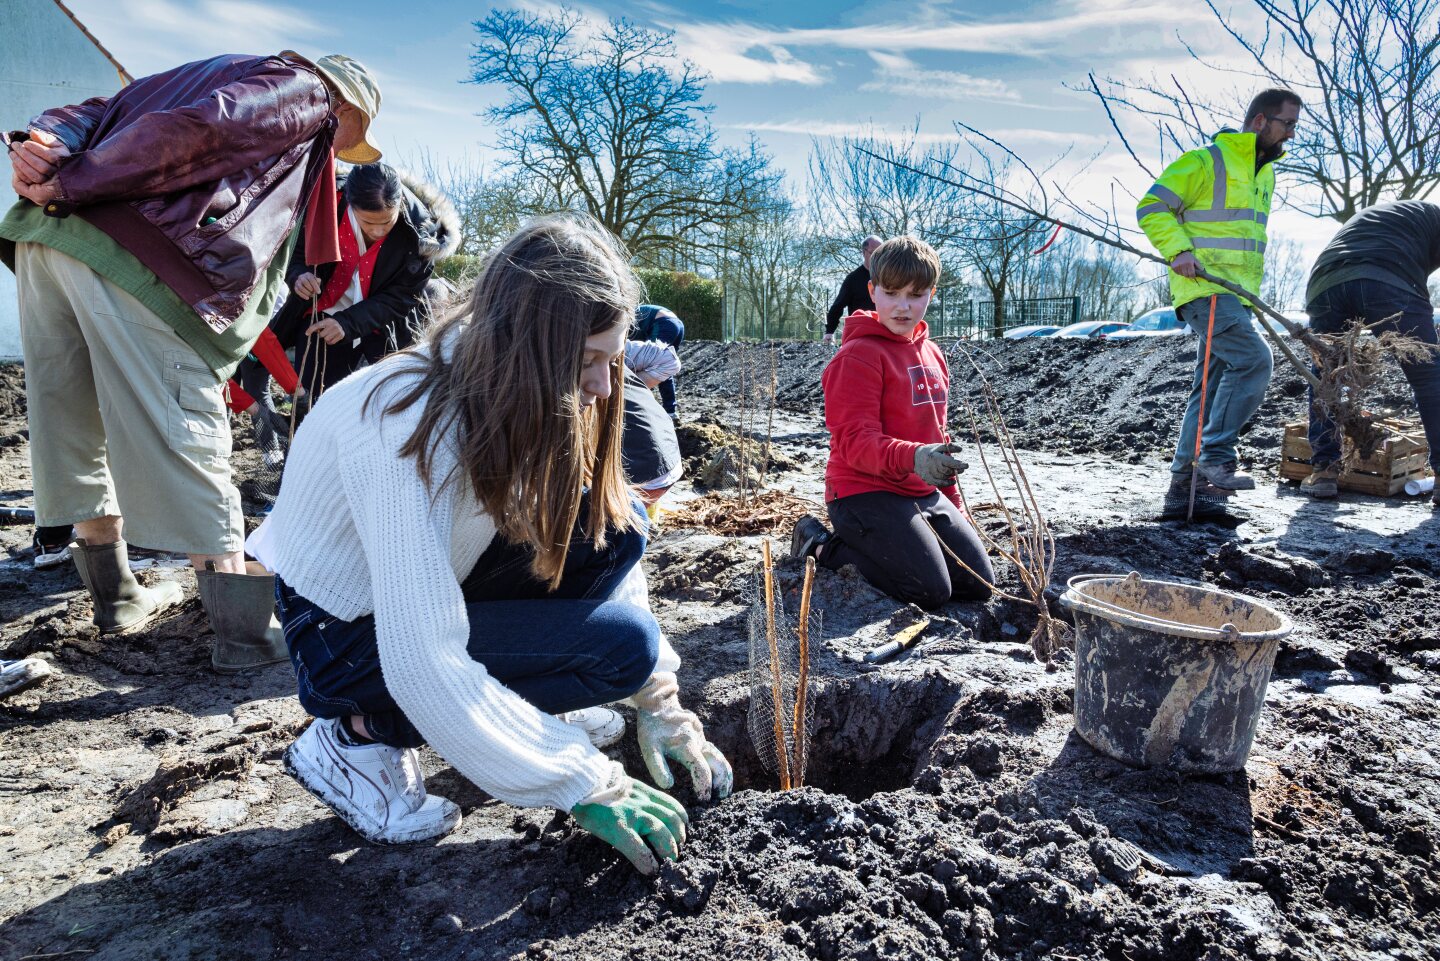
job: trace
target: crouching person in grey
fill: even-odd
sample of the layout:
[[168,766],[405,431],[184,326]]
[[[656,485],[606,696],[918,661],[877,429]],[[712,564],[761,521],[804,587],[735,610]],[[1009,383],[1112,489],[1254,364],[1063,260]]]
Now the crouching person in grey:
[[286,651],[273,612],[273,577],[245,563],[240,498],[229,467],[230,435],[223,386],[269,318],[283,278],[294,223],[308,198],[328,196],[321,182],[333,168],[332,148],[355,163],[379,158],[364,136],[380,96],[362,65],[335,55],[313,64],[298,57],[224,55],[139,79],[112,96],[49,110],[6,138],[18,201],[0,223],[0,258],[16,272],[38,525],[76,527],[73,559],[94,603],[94,621],[103,634],[141,630],[182,597],[173,581],[142,587],[130,571],[125,535],[146,546],[189,554],[216,639],[211,665],[229,673],[285,659]]
[[[667,758],[687,768],[699,798],[730,793],[731,768],[678,698],[678,660],[649,609],[639,562],[646,542],[646,519],[626,487],[621,466],[623,339],[640,287],[617,243],[594,221],[553,217],[518,231],[487,262],[468,307],[453,312],[418,345],[353,374],[321,397],[294,438],[284,485],[272,514],[247,542],[253,554],[278,574],[277,599],[304,707],[318,718],[285,753],[287,771],[370,842],[419,842],[447,834],[461,821],[457,805],[427,793],[415,749],[425,742],[488,794],[518,806],[560,808],[649,874],[678,853],[686,833],[686,813],[664,790],[674,785]],[[625,699],[636,708],[640,751],[659,790],[634,779],[598,749],[624,733],[622,717],[601,705]]]

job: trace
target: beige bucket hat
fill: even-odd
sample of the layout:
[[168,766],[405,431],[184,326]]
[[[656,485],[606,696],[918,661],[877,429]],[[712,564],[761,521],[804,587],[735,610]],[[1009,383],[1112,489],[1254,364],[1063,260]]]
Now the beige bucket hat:
[[382,152],[371,137],[370,125],[380,110],[381,96],[378,85],[366,67],[358,61],[340,54],[332,54],[313,61],[291,50],[281,52],[282,57],[291,58],[314,67],[340,94],[343,99],[362,112],[364,119],[361,142],[353,147],[337,152],[336,156],[344,162],[354,164],[368,164],[381,160]]

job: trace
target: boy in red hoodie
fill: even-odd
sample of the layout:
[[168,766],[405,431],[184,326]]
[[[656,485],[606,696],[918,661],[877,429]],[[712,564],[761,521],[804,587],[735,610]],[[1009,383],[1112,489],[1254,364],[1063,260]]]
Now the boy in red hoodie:
[[905,235],[885,242],[873,253],[870,291],[877,309],[851,313],[841,347],[822,374],[827,426],[831,434],[825,494],[833,534],[816,517],[801,518],[793,532],[791,550],[796,557],[815,556],[818,564],[832,571],[853,563],[872,584],[899,600],[930,609],[952,600],[983,601],[990,596],[994,573],[977,532],[961,506],[955,478],[966,465],[952,456],[960,447],[950,443],[946,427],[949,375],[942,351],[928,339],[924,316],[941,272],[938,256],[927,243]]

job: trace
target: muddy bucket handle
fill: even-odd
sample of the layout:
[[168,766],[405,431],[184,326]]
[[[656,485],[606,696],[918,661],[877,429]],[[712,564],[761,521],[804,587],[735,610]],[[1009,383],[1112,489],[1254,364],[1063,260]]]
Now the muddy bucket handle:
[[[1242,632],[1232,623],[1227,623],[1218,628],[1203,627],[1141,613],[1103,600],[1080,590],[1083,586],[1102,581],[1111,582],[1121,580],[1128,586],[1138,587],[1143,580],[1135,570],[1126,575],[1093,573],[1075,575],[1067,580],[1067,591],[1058,599],[1062,605],[1094,614],[1132,626],[1200,640],[1234,643],[1242,640],[1253,643],[1262,643],[1287,637],[1293,630],[1293,622],[1284,613],[1264,605],[1260,605],[1279,619],[1280,625],[1272,630],[1260,632]],[[1220,594],[1212,588],[1177,585],[1210,594]],[[1251,603],[1260,604],[1252,598],[1244,598]]]

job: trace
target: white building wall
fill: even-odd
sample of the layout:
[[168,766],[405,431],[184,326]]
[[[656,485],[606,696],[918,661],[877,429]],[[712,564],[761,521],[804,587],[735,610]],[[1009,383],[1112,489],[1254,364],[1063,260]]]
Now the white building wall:
[[[109,96],[119,89],[123,81],[116,67],[52,0],[0,0],[0,128],[10,130],[24,129],[30,118],[51,107],[77,103],[95,96]],[[20,357],[17,293],[14,274],[0,265],[0,358]],[[6,161],[0,169],[0,210],[7,210],[17,199],[10,185],[10,167]]]

